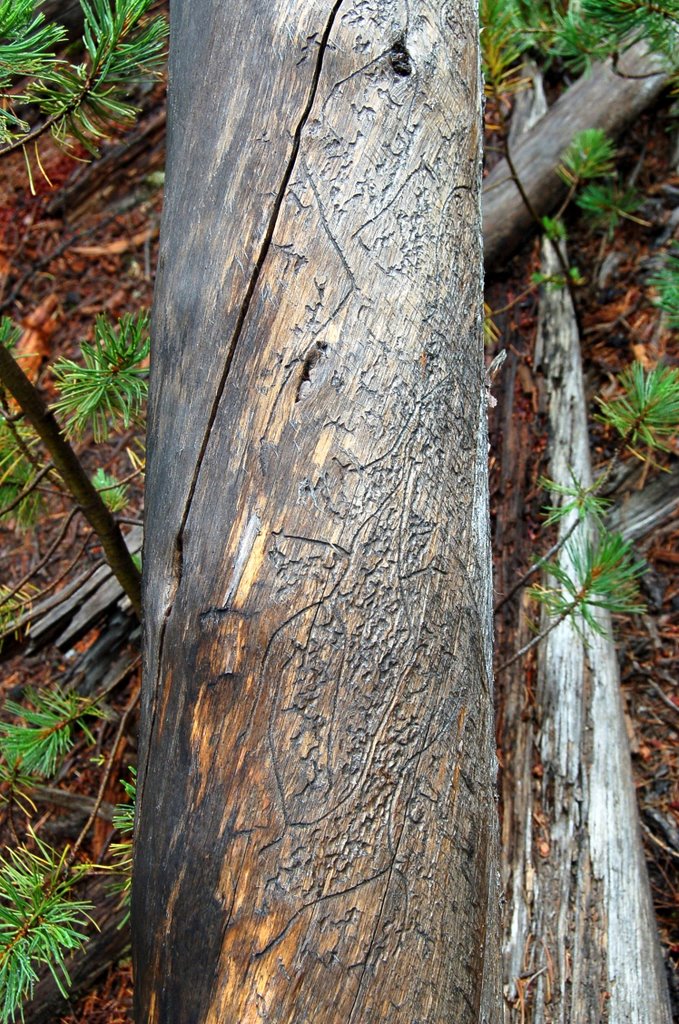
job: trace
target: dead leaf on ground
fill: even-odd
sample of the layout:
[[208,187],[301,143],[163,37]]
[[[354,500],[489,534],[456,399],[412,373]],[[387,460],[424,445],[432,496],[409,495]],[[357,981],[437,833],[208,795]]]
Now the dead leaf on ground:
[[73,246],[72,251],[77,254],[95,257],[107,255],[116,255],[125,253],[130,249],[135,248],[156,237],[159,231],[159,224],[151,224],[143,230],[128,238],[119,238],[103,245],[81,246]]
[[52,353],[50,341],[58,325],[58,316],[54,314],[59,304],[57,293],[51,293],[36,307],[34,311],[23,319],[22,324],[24,330],[15,348],[14,353],[24,372],[32,382],[36,381],[43,363],[50,358]]

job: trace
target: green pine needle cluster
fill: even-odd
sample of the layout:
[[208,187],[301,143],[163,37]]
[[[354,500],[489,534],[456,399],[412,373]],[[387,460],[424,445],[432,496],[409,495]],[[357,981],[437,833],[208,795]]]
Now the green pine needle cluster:
[[14,424],[12,429],[0,413],[0,521],[11,518],[18,527],[25,528],[33,525],[43,508],[44,503],[40,493],[33,485],[36,479],[36,469],[27,456],[35,439],[31,431],[22,424]]
[[148,391],[148,370],[141,365],[149,354],[148,314],[143,312],[137,315],[125,314],[116,327],[104,315],[96,318],[93,344],[81,343],[83,365],[63,357],[55,362],[53,370],[61,396],[54,406],[55,411],[65,417],[65,433],[67,437],[80,437],[88,427],[92,428],[95,442],[108,437],[111,423],[127,428],[140,413]]
[[51,690],[27,691],[23,704],[7,699],[4,708],[5,712],[22,720],[24,724],[6,722],[0,723],[0,755],[9,766],[19,765],[22,772],[27,775],[48,777],[54,775],[59,764],[74,744],[74,731],[77,727],[84,733],[89,743],[94,745],[94,739],[86,723],[87,717],[101,718],[105,715],[92,700],[85,699],[75,693],[65,693],[56,688]]
[[641,197],[634,189],[624,188],[619,185],[615,168],[616,151],[614,145],[601,129],[588,129],[580,132],[574,137],[562,156],[557,172],[562,179],[569,187],[568,201],[582,187],[575,200],[577,205],[586,215],[593,226],[604,227],[611,235],[622,219],[638,220],[634,215],[641,203]]
[[92,906],[88,901],[73,899],[72,890],[83,874],[83,869],[65,870],[66,852],[59,854],[31,832],[31,849],[26,845],[10,851],[0,859],[0,1021],[7,1022],[14,1020],[21,1011],[22,1003],[29,998],[39,977],[38,970],[42,965],[47,965],[64,997],[70,982],[65,960],[67,954],[82,945]]
[[36,590],[31,584],[27,584],[17,589],[4,584],[0,584],[0,647],[2,643],[2,637],[19,631],[17,624],[18,618],[30,608]]
[[18,764],[8,765],[0,760],[0,803],[9,806],[16,805],[26,817],[30,817],[35,812],[36,808],[28,793],[35,784],[35,778],[22,770]]
[[585,129],[575,135],[562,157],[557,172],[568,186],[577,186],[587,180],[608,175],[614,172],[616,152],[615,146],[601,129]]
[[117,804],[113,816],[113,825],[116,830],[124,835],[131,835],[134,829],[135,815],[136,789],[136,768],[132,767],[129,768],[131,779],[121,779],[120,782],[127,796],[127,802]]
[[129,903],[132,881],[133,849],[132,837],[134,832],[136,797],[136,768],[130,767],[131,780],[120,779],[128,799],[126,803],[117,803],[113,817],[113,825],[123,838],[118,842],[111,844],[111,870],[119,876],[114,885],[114,891],[120,893],[123,901]]
[[520,61],[527,44],[515,3],[510,0],[481,0],[479,13],[482,30],[480,40],[483,73],[486,86],[486,92],[490,95],[517,92],[525,86],[525,78],[521,75]]
[[575,71],[582,71],[590,67],[593,61],[601,60],[624,51],[637,42],[644,40],[652,51],[664,57],[670,68],[676,68],[679,49],[679,5],[676,0],[581,0],[571,4],[560,22],[556,40],[556,50]]
[[127,503],[127,485],[121,483],[113,476],[109,474],[100,466],[92,478],[92,483],[103,498],[104,502],[111,512],[116,513],[122,511],[125,507]]
[[[65,38],[65,30],[61,26],[46,23],[43,14],[34,12],[35,0],[0,0],[0,91],[5,95],[10,89],[14,79],[38,78],[49,73],[54,63],[54,49]],[[17,135],[29,132],[29,124],[14,111],[11,103],[0,107],[0,144],[10,143]],[[22,98],[18,95],[10,98],[16,102]]]
[[[576,625],[581,618],[593,631],[602,634],[603,629],[595,614],[595,609],[606,609],[613,614],[631,613],[643,610],[638,589],[638,580],[644,569],[644,562],[634,559],[631,544],[618,535],[607,532],[603,521],[611,502],[598,494],[609,474],[607,469],[591,486],[584,487],[571,472],[571,484],[563,484],[544,478],[540,479],[540,485],[559,498],[558,502],[544,507],[546,526],[574,517],[573,524],[550,554],[555,554],[565,545],[566,557],[539,561],[549,582],[533,586],[529,592],[546,610],[552,621],[539,637],[546,635],[561,621],[570,617]],[[638,361],[621,373],[618,381],[621,393],[612,399],[598,399],[601,410],[598,418],[620,434],[622,444],[642,458],[636,447],[667,450],[665,439],[676,433],[679,426],[679,370],[660,366],[647,372]],[[587,524],[587,539],[568,540],[576,524]]]
[[651,50],[663,58],[670,71],[677,69],[679,46],[679,5],[676,0],[580,0],[576,3],[559,0],[482,0],[480,14],[483,31],[481,41],[484,71],[490,93],[513,92],[522,86],[518,66],[521,56],[527,51],[537,55],[548,64],[558,58],[577,73],[587,70],[594,61],[617,57],[636,42],[644,40]]
[[537,483],[540,487],[552,493],[560,496],[561,502],[557,505],[549,505],[543,506],[543,511],[546,515],[544,525],[549,527],[576,513],[580,520],[590,519],[596,526],[601,527],[606,513],[612,502],[597,495],[597,484],[584,488],[571,471],[571,485],[562,484],[542,476]]
[[[97,142],[108,134],[112,126],[128,124],[134,120],[136,109],[128,100],[130,86],[144,76],[157,74],[164,62],[167,27],[164,19],[147,17],[153,0],[80,0],[84,15],[83,60],[75,64],[56,54],[56,48],[66,35],[60,26],[46,24],[43,15],[33,13],[33,3],[28,0],[0,0],[0,83],[5,99],[0,115],[0,142],[9,148],[31,141],[48,129],[62,147],[79,141],[91,155],[97,152]],[[19,112],[29,104],[36,105],[45,120],[33,130]]]
[[[28,455],[35,442],[35,435],[25,424],[18,422],[10,425],[6,412],[0,411],[0,521],[5,518],[12,518],[18,527],[29,527],[34,523],[43,507],[41,495],[31,487],[37,470]],[[3,316],[0,320],[0,344],[11,350],[15,347],[21,336],[21,330],[9,317]],[[25,500],[18,500],[25,491]]]
[[649,281],[650,286],[654,288],[658,294],[656,304],[664,313],[668,328],[679,329],[679,243],[675,243],[670,250],[662,268],[653,275]]
[[4,345],[7,349],[12,350],[18,342],[21,336],[21,331],[19,327],[15,325],[9,317],[4,316],[0,318],[0,344]]
[[620,536],[603,531],[593,540],[575,540],[566,544],[567,559],[550,562],[545,568],[546,576],[554,580],[554,585],[542,584],[530,588],[530,594],[544,606],[548,614],[558,622],[569,616],[576,624],[579,617],[596,633],[605,636],[605,631],[596,615],[596,609],[605,609],[614,614],[628,614],[644,611],[644,605],[639,596],[638,581],[645,568],[645,562],[634,560],[630,544]]
[[605,228],[610,238],[622,220],[633,220],[638,223],[644,223],[634,216],[642,203],[642,197],[635,189],[622,187],[615,180],[598,183],[589,183],[576,198],[576,204],[590,220],[593,226]]
[[622,393],[614,398],[597,400],[601,410],[597,418],[615,430],[631,451],[643,458],[638,451],[638,447],[668,451],[666,439],[676,434],[679,429],[679,370],[659,365],[647,372],[638,360],[620,374],[618,381]]

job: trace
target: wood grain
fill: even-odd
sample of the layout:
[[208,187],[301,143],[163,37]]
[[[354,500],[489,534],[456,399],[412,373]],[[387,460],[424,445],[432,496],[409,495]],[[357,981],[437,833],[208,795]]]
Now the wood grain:
[[462,1022],[499,1020],[496,824],[490,654],[490,564],[487,529],[485,392],[481,330],[480,119],[476,6],[471,2],[219,2],[174,3],[170,64],[167,187],[154,321],[145,560],[145,691],[133,922],[138,1020],[153,1022]]
[[[509,1020],[521,1024],[527,1019],[539,1024],[605,1020],[610,1024],[669,1024],[671,1017],[667,988],[638,826],[638,817],[610,613],[602,609],[593,610],[604,636],[579,621],[580,632],[569,619],[557,625],[539,645],[534,709],[508,707],[504,741],[524,756],[514,758],[504,783],[506,821],[514,824],[506,873],[512,908],[506,919],[507,994],[514,1005]],[[548,398],[549,478],[565,486],[575,477],[584,488],[592,485],[586,402],[575,313],[568,292],[546,289],[542,297],[535,363],[543,371]],[[559,270],[552,244],[543,243],[542,271],[548,276]],[[558,554],[560,564],[573,576],[572,554],[568,545]],[[590,524],[578,523],[571,544],[583,544]],[[558,526],[561,537],[570,529],[573,519],[567,515]]]

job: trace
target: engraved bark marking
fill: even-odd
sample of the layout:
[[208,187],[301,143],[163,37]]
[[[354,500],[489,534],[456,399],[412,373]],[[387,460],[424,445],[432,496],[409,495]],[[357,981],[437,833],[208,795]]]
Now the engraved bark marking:
[[303,158],[303,165],[306,171],[307,179],[317,204],[320,220],[327,237],[337,254],[350,282],[350,286],[347,292],[343,297],[335,311],[329,316],[331,320],[348,299],[352,292],[357,288],[355,272],[351,268],[347,257],[329,223],[324,203],[320,195],[312,172],[307,165],[306,158]]
[[453,778],[452,795],[451,803],[453,813],[456,805],[459,786],[459,781],[462,758],[462,750],[463,746],[462,741],[463,730],[467,712],[467,708],[462,706],[458,715],[457,744],[457,750],[458,756],[456,760]]
[[[394,848],[388,871],[387,880],[382,893],[379,910],[375,917],[375,925],[369,940],[360,975],[357,991],[346,1024],[352,1024],[365,979],[371,956],[385,911],[387,900],[391,885],[391,880],[393,873],[400,874],[396,864],[400,845],[406,830],[407,815],[404,814],[400,832]],[[414,791],[418,773],[417,766],[414,772],[409,796],[406,801],[408,804]],[[423,752],[432,718],[430,718],[427,725],[423,746],[418,755],[417,760],[418,767]]]
[[291,917],[282,930],[272,938],[265,947],[252,953],[255,958],[260,959],[264,956],[283,939],[288,931],[303,914],[321,904],[331,900],[340,898],[363,888],[377,881],[387,873],[390,868],[386,868],[343,889],[330,893],[324,893],[314,898],[299,908]]
[[152,705],[146,750],[146,761],[140,774],[141,778],[137,804],[141,805],[148,766],[148,758],[156,725],[157,702],[156,697],[161,688],[161,669],[165,638],[165,626],[172,613],[175,598],[182,580],[183,568],[183,538],[198,480],[208,444],[235,354],[264,264],[270,252],[273,236],[281,211],[286,192],[298,157],[302,133],[311,113],[316,96],[324,59],[333,25],[343,0],[335,0],[321,38],[311,81],[307,102],[302,111],[294,133],[291,151],[278,192],[274,200],[268,226],[243,299],[214,399],[195,465],[175,544],[175,561],[173,565],[174,584],[172,588],[171,604],[166,607],[163,626],[159,636],[157,660],[158,669],[152,692]]

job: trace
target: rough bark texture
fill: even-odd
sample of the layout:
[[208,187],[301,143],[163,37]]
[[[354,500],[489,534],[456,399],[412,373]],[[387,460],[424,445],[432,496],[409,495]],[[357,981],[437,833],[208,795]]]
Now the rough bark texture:
[[[539,646],[535,707],[531,715],[510,704],[505,727],[505,744],[513,750],[511,785],[505,780],[505,820],[515,826],[507,841],[510,854],[505,881],[511,895],[506,924],[507,995],[514,1004],[511,1020],[541,1024],[606,1021],[610,1024],[669,1024],[670,1008],[638,826],[636,803],[619,687],[618,668],[609,613],[599,610],[596,617],[608,635],[603,638],[582,624],[582,638],[568,619],[555,628]],[[585,402],[577,330],[569,294],[547,291],[542,299],[537,362],[542,368],[549,394],[550,478],[567,485],[573,473],[584,487],[592,483]],[[560,270],[551,244],[546,243],[542,270],[549,275]],[[587,526],[577,526],[572,543],[581,543]],[[567,548],[559,556],[564,565],[571,564]],[[568,517],[560,524],[563,533],[572,525]]]
[[475,3],[354,0],[225,4],[218,0],[173,3],[166,201],[154,325],[145,560],[145,689],[133,926],[139,1022],[456,1023],[499,1020],[497,876],[490,644],[490,569],[487,528],[485,395],[481,336],[480,99]]
[[[659,70],[658,58],[649,56],[642,46],[638,45],[622,57],[618,75],[609,64],[595,66],[591,74],[584,76],[561,96],[548,112],[510,151],[512,161],[535,210],[540,216],[552,212],[566,193],[567,187],[556,172],[561,156],[575,135],[584,129],[599,128],[616,138],[658,96],[669,80],[667,73]],[[521,198],[505,160],[501,160],[485,180],[483,206],[485,267],[497,271],[537,227]],[[639,77],[624,78],[622,74]]]

